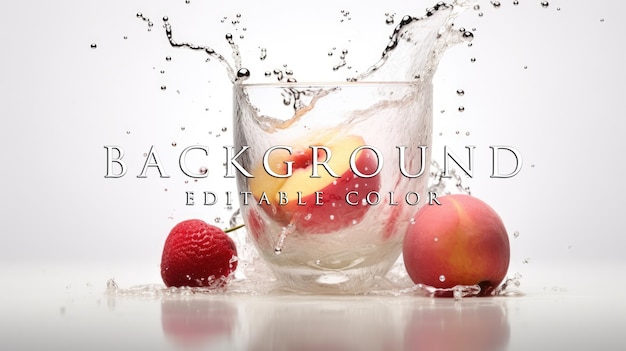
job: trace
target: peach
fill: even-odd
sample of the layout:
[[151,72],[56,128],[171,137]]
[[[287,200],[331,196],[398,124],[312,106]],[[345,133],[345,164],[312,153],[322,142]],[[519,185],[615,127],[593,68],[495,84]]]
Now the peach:
[[[367,178],[357,176],[350,167],[350,159],[353,152],[357,151],[355,158],[355,168],[366,175],[372,174],[377,170],[378,160],[374,152],[367,148],[356,150],[365,144],[363,138],[355,135],[341,136],[334,135],[320,137],[320,141],[304,146],[294,146],[291,153],[283,149],[277,149],[268,155],[268,165],[271,171],[277,174],[288,174],[288,163],[291,162],[292,174],[288,177],[275,177],[267,173],[260,164],[254,172],[255,178],[250,178],[250,189],[255,198],[272,218],[281,224],[294,223],[301,232],[314,233],[328,233],[360,221],[370,206],[364,200],[369,192],[380,190],[380,175]],[[317,166],[318,177],[313,177],[313,150],[312,146],[318,146],[316,158],[320,162],[326,162],[331,171],[339,177],[334,176],[323,166]],[[329,149],[331,154],[327,154],[322,147]],[[260,201],[265,196],[268,202]]]
[[403,245],[403,257],[406,269],[413,282],[439,288],[451,288],[457,285],[479,285],[481,289],[480,296],[491,295],[503,280],[507,272],[510,258],[510,247],[507,232],[499,215],[484,202],[472,196],[459,194],[439,197],[440,206],[436,204],[424,206],[415,214],[412,222],[407,231]]

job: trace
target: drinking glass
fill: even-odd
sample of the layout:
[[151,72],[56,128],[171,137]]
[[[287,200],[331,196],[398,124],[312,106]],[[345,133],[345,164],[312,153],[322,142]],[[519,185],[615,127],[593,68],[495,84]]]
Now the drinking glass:
[[239,201],[249,237],[278,280],[286,286],[298,290],[315,293],[361,293],[373,288],[388,272],[400,255],[404,235],[416,210],[428,202],[427,188],[432,134],[432,84],[418,81],[414,82],[353,82],[310,84],[296,83],[234,84],[234,126],[235,144],[229,161],[236,170]]

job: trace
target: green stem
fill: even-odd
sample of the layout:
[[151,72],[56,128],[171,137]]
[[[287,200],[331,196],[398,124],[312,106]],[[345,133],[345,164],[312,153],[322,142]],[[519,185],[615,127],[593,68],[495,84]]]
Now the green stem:
[[241,225],[236,226],[225,230],[224,232],[226,233],[230,233],[231,232],[239,229],[245,226],[245,224],[241,224]]

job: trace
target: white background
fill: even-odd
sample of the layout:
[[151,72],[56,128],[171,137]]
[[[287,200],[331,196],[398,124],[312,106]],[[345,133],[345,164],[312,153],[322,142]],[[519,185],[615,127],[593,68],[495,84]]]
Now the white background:
[[[241,48],[244,65],[252,70],[254,78],[263,79],[262,72],[287,65],[303,78],[313,64],[329,75],[327,79],[344,79],[348,70],[332,71],[341,49],[349,49],[348,63],[361,69],[377,60],[393,27],[385,24],[385,12],[396,13],[396,24],[404,14],[422,15],[430,1],[387,1],[366,6],[361,2],[210,1],[110,1],[3,1],[0,37],[3,48],[0,58],[1,160],[0,262],[9,276],[19,280],[19,267],[103,267],[99,274],[121,277],[124,285],[160,283],[159,262],[163,243],[171,227],[183,219],[198,217],[225,227],[232,212],[224,206],[185,206],[185,191],[236,191],[234,179],[223,179],[224,145],[232,145],[230,86],[223,68],[217,61],[206,62],[204,54],[170,47],[163,31],[161,17],[168,15],[177,39],[211,46],[231,59],[224,35],[231,31]],[[624,262],[622,158],[624,105],[622,85],[626,77],[622,19],[626,5],[619,1],[553,1],[544,9],[539,1],[521,0],[517,7],[507,0],[498,8],[480,0],[480,12],[470,8],[457,22],[469,29],[475,28],[473,46],[461,45],[450,50],[441,63],[435,79],[435,150],[445,144],[461,152],[464,145],[476,145],[475,178],[464,180],[474,195],[488,202],[501,215],[511,236],[512,254],[511,271],[524,274],[523,287],[557,287],[567,289],[579,284],[605,284]],[[489,145],[511,145],[523,153],[522,172],[512,179],[490,179]],[[184,147],[197,144],[210,146],[211,156],[198,164],[209,168],[209,177],[195,182],[181,173],[176,162]],[[121,179],[106,179],[106,145],[120,145],[124,150],[129,173]],[[155,145],[171,178],[162,179],[151,169],[148,179],[137,179],[147,151]],[[135,16],[138,11],[153,21],[152,28]],[[63,280],[72,282],[71,271],[57,270]],[[268,59],[259,61],[260,47],[267,48]],[[579,269],[585,266],[591,267],[585,277]],[[240,25],[231,24],[241,12]],[[458,88],[466,90],[463,97],[456,94]],[[334,56],[326,55],[335,46]]]

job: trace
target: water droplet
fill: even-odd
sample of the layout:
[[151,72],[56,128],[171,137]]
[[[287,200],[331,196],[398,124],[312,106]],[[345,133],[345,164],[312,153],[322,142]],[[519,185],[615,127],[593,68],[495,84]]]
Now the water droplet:
[[166,61],[170,61],[173,59],[169,56],[166,56],[165,60],[166,58]]
[[513,0],[513,5],[518,5],[519,3],[519,1],[515,0],[514,2]]
[[463,33],[463,37],[466,38],[470,38],[470,39],[474,37],[473,33],[469,31],[464,31]]
[[199,173],[203,175],[207,174],[208,170],[208,168],[203,166],[199,169]]
[[473,6],[474,11],[475,10],[479,10],[480,9],[480,5],[477,4]]
[[242,68],[237,71],[237,78],[244,80],[250,77],[250,71],[246,68]]
[[542,7],[547,8],[549,6],[549,2],[547,1],[542,1],[541,4]]
[[227,130],[227,127],[222,127],[221,131],[224,132],[228,131]]
[[276,255],[280,255],[282,252],[282,248],[278,246],[275,246],[274,251],[274,252]]
[[315,264],[318,266],[322,265],[321,264],[321,262],[319,259],[315,261]]
[[492,4],[494,8],[499,8],[501,5],[502,4],[498,1],[491,1],[491,5]]
[[529,263],[531,259],[529,258],[525,258],[522,262],[523,264],[527,264]]
[[334,215],[330,215],[329,218],[330,220],[334,220],[335,218],[335,216]]
[[266,48],[261,48],[260,60],[265,60],[267,56],[267,52]]
[[187,4],[190,4],[191,1],[189,0],[185,0],[186,5]]
[[171,143],[172,147],[176,147],[177,146],[177,142],[173,142]]
[[465,110],[464,106],[459,106],[458,111],[460,112],[464,112]]
[[439,281],[441,282],[445,282],[446,278],[444,275],[440,275],[439,277]]
[[113,292],[117,291],[118,287],[117,283],[113,280],[115,279],[109,279],[106,284],[107,286],[107,291],[112,292]]
[[167,86],[163,85],[159,88],[162,90],[166,90],[166,87]]
[[483,15],[483,13],[481,12],[477,14],[479,15],[477,16],[482,17]]
[[181,129],[180,127],[181,131],[185,131],[186,127],[182,126],[181,125]]
[[476,58],[474,57],[473,57],[469,60],[473,63],[476,62]]
[[514,238],[518,238],[520,234],[519,231],[515,231],[513,234]]
[[312,214],[311,213],[307,213],[307,215],[305,215],[304,220],[308,220],[307,221],[311,219],[312,218]]
[[126,132],[127,135],[130,135],[131,133],[130,129],[129,131],[128,129]]
[[464,91],[463,89],[459,89],[456,91],[457,95],[462,96],[466,93]]
[[436,242],[438,242],[439,241],[438,237],[435,237],[434,240]]
[[95,43],[93,43],[89,46],[93,49],[96,49],[97,48],[97,44]]

